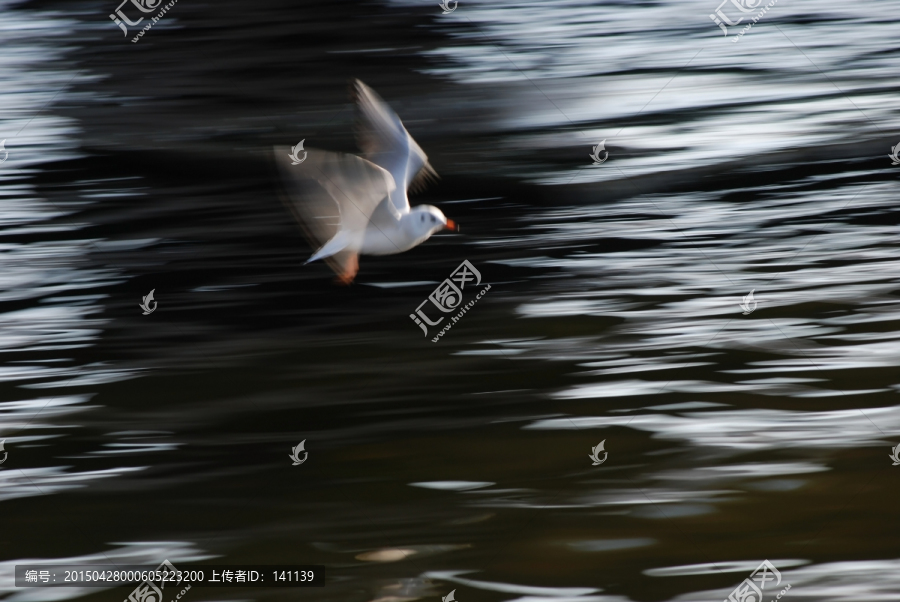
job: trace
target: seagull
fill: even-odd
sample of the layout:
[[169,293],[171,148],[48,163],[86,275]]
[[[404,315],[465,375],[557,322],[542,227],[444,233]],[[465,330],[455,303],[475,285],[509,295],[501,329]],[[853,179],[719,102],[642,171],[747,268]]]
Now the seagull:
[[336,273],[340,283],[350,284],[358,273],[358,255],[385,255],[401,253],[417,246],[442,229],[458,230],[458,226],[432,205],[410,207],[407,190],[417,191],[428,179],[438,177],[426,155],[406,130],[399,118],[373,90],[359,80],[354,80],[352,88],[358,111],[357,141],[363,157],[308,148],[308,159],[299,165],[292,165],[287,147],[275,147],[274,154],[283,182],[283,199],[316,250],[306,264],[323,258]]

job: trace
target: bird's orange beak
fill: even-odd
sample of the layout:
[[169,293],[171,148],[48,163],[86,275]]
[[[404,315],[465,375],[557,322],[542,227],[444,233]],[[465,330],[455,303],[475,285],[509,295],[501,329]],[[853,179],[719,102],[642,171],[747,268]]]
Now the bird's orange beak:
[[444,229],[456,231],[459,231],[459,227],[457,223],[450,219],[447,219]]

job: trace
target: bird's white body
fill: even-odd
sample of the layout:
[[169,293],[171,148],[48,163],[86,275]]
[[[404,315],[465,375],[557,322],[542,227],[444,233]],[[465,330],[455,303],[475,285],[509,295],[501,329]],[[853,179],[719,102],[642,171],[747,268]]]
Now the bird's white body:
[[366,229],[359,252],[366,255],[389,255],[403,252],[415,247],[424,242],[433,234],[446,226],[447,219],[436,207],[424,205],[415,207],[402,214],[398,220],[389,227],[369,225]]
[[289,205],[305,231],[318,248],[306,263],[325,258],[345,282],[352,280],[358,268],[357,255],[387,255],[401,253],[420,245],[439,230],[456,228],[439,209],[428,204],[410,208],[407,192],[423,176],[436,175],[428,163],[426,155],[408,133],[399,118],[370,88],[358,80],[353,84],[360,116],[359,144],[364,157],[310,149],[302,166],[286,166],[278,148],[275,154],[286,180],[296,185],[301,194],[293,197]]

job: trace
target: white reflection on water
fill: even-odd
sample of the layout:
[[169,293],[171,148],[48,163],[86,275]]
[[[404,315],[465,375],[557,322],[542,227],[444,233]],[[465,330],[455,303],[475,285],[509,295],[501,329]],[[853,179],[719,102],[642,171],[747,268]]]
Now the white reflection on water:
[[470,571],[431,571],[422,575],[423,578],[437,579],[466,585],[481,590],[521,594],[533,596],[550,597],[556,600],[563,598],[577,598],[582,601],[587,599],[582,597],[602,590],[594,588],[562,587],[542,587],[528,586],[468,579],[459,576]]
[[567,545],[573,549],[585,552],[604,552],[635,548],[648,546],[656,544],[657,540],[649,538],[633,538],[630,539],[584,540],[586,541],[569,542]]
[[117,476],[128,473],[142,470],[147,467],[127,467],[77,472],[65,472],[69,467],[43,467],[41,468],[25,468],[0,470],[0,501],[18,498],[48,495],[62,491],[86,486],[89,481]]
[[[3,55],[0,61],[0,80],[3,92],[0,96],[0,139],[5,139],[9,157],[0,167],[0,183],[6,183],[8,178],[30,173],[27,166],[76,157],[77,153],[71,141],[78,130],[74,120],[60,117],[44,109],[77,81],[88,81],[91,77],[69,70],[63,59],[70,49],[63,44],[58,43],[58,39],[68,34],[73,24],[70,18],[62,17],[59,12],[35,10],[27,13],[9,9],[20,2],[0,0],[0,37],[3,41]],[[5,217],[0,219],[0,224],[7,225]]]
[[[34,430],[47,424],[33,422],[38,414],[44,419],[72,414],[96,407],[83,405],[90,399],[90,395],[69,395],[49,398],[45,397],[29,400],[0,402],[0,439],[4,433],[27,429]],[[7,439],[12,443],[20,440],[19,439],[11,437]],[[25,437],[21,440],[34,440],[29,437]]]
[[[39,196],[32,177],[40,174],[39,165],[80,157],[74,121],[53,114],[54,100],[65,98],[68,87],[91,80],[87,74],[71,70],[61,59],[67,50],[54,39],[71,31],[71,22],[52,12],[9,10],[10,3],[0,0],[0,38],[4,39],[0,67],[0,139],[5,139],[9,157],[0,167],[0,302],[8,309],[0,314],[0,383],[12,390],[18,390],[23,399],[0,402],[0,439],[5,439],[10,456],[0,469],[0,500],[51,494],[85,485],[88,481],[115,476],[143,468],[109,468],[98,470],[72,470],[71,466],[30,467],[29,450],[38,447],[31,442],[54,440],[72,427],[56,424],[57,418],[96,407],[86,404],[93,394],[65,394],[64,388],[94,386],[131,378],[133,371],[78,359],[81,350],[95,345],[108,319],[97,318],[104,296],[94,290],[122,280],[117,271],[88,265],[87,256],[97,241],[79,235],[84,223],[48,224],[72,212]],[[56,198],[75,209],[87,204],[82,196],[55,190]],[[28,398],[28,390],[60,389],[60,395]],[[12,599],[39,599],[38,593],[26,593]],[[84,196],[91,197],[91,190],[85,186]]]
[[[773,561],[774,566],[780,570],[782,577],[780,588],[774,589],[773,597],[787,584],[792,585],[789,593],[781,599],[797,600],[808,602],[887,602],[897,600],[900,589],[900,558],[887,560],[863,560],[815,564],[792,570],[781,570],[780,560]],[[737,576],[734,584],[731,588],[697,592],[677,596],[670,602],[694,602],[698,600],[724,600],[743,577]],[[747,561],[748,566],[753,562]]]
[[[496,263],[555,270],[572,276],[517,305],[522,318],[543,320],[574,316],[591,316],[616,320],[610,327],[586,329],[583,336],[519,340],[497,343],[512,356],[550,361],[579,360],[579,365],[593,370],[577,373],[585,381],[554,393],[557,399],[613,398],[667,393],[710,394],[735,393],[799,398],[842,397],[881,394],[891,391],[896,382],[856,380],[837,384],[839,370],[893,368],[900,363],[900,303],[894,295],[900,280],[900,262],[896,250],[896,184],[892,182],[861,184],[856,178],[876,178],[871,172],[850,172],[845,183],[834,182],[827,191],[817,187],[818,176],[803,177],[777,185],[746,186],[712,193],[680,193],[544,211],[527,217],[526,235],[498,237],[483,244],[529,249],[560,245],[571,250],[565,256],[551,259],[540,254]],[[637,248],[598,253],[578,247],[617,240]],[[751,316],[741,315],[740,299],[755,287],[759,306]],[[738,193],[748,196],[746,202],[729,198]],[[734,357],[746,358],[735,366]]]
[[[527,175],[540,182],[600,181],[644,174],[750,159],[791,149],[813,149],[874,138],[894,127],[896,66],[889,51],[895,44],[900,0],[880,1],[875,19],[870,4],[831,0],[780,3],[737,44],[725,39],[708,16],[719,3],[714,0],[665,0],[649,3],[603,3],[590,0],[522,0],[512,3],[470,0],[453,16],[436,19],[435,26],[455,41],[427,53],[433,65],[427,72],[478,89],[501,83],[514,87],[515,101],[497,112],[495,127],[519,133],[501,144],[500,152],[553,153],[564,147],[583,146],[582,164],[560,173],[538,170]],[[612,162],[598,170],[588,165],[587,149],[605,138]],[[421,5],[414,0],[389,0],[394,5]]]
[[[645,575],[656,577],[668,577],[698,575],[708,575],[733,572],[741,573],[745,572],[750,573],[757,568],[763,559],[758,560],[736,561],[728,561],[675,566],[650,569],[643,571]],[[809,564],[810,560],[794,559],[775,559],[769,561],[780,570]]]
[[747,451],[808,448],[830,449],[884,445],[882,431],[888,435],[900,435],[900,405],[886,408],[874,407],[828,411],[799,411],[759,409],[697,412],[685,413],[681,415],[655,414],[628,416],[571,417],[539,420],[522,428],[561,430],[621,426],[651,432],[659,439],[678,440],[697,448],[717,448]]
[[[789,600],[825,602],[888,602],[896,600],[900,585],[900,560],[869,560],[811,564],[809,560],[797,559],[776,559],[771,561],[781,572],[782,580],[777,589],[769,585],[776,595],[785,585],[790,584]],[[593,588],[552,588],[464,579],[465,571],[430,571],[421,575],[421,579],[433,579],[476,589],[525,595],[508,602],[632,602],[631,597],[596,595],[600,590]],[[708,575],[735,574],[735,587],[741,582],[743,573],[749,573],[759,566],[761,559],[753,560],[727,561],[657,568],[643,571],[645,575],[658,578],[675,578],[688,575]],[[727,598],[734,586],[721,589],[692,592],[671,598],[668,602],[690,602],[720,600]]]
[[454,491],[466,491],[490,486],[496,484],[491,482],[452,481],[432,481],[430,482],[417,482],[408,484],[411,486],[432,489]]

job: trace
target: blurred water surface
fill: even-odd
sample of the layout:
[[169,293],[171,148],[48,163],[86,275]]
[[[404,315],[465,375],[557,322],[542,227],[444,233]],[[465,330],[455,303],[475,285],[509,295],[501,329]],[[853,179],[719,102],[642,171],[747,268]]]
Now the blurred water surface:
[[[0,469],[0,596],[5,600],[124,599],[130,589],[16,590],[10,580],[15,565],[35,561],[141,563],[327,564],[329,581],[324,589],[192,589],[191,600],[435,600],[455,589],[458,602],[721,601],[767,557],[779,570],[793,600],[840,602],[900,599],[895,472],[887,453],[900,441],[897,169],[886,155],[900,140],[897,124],[897,0],[872,5],[781,0],[736,43],[708,19],[715,2],[464,2],[445,16],[435,2],[237,3],[179,2],[135,44],[108,17],[114,2],[0,2],[0,132],[10,156],[0,167],[0,433],[9,456]],[[347,81],[356,76],[371,85],[395,108],[444,178],[412,201],[435,204],[463,227],[400,256],[363,257],[356,285],[337,288],[324,264],[302,265],[311,252],[280,201],[269,149],[276,144],[355,151]],[[436,344],[408,316],[466,258],[492,289]],[[587,155],[604,138],[610,159],[595,167]],[[288,453],[304,439],[309,460],[293,467]],[[146,317],[137,304],[152,289],[159,307]],[[599,467],[587,456],[601,440],[609,456]],[[739,303],[752,289],[757,305],[745,316]]]

